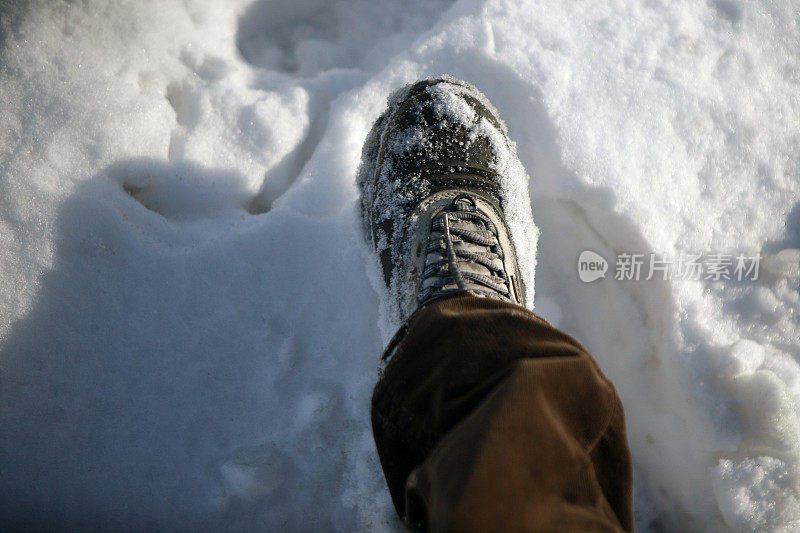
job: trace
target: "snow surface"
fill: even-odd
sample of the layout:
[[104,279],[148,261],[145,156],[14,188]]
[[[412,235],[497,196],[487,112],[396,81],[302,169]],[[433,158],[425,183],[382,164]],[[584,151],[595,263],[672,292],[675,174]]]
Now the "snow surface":
[[[591,0],[555,2],[548,0],[316,0],[0,2],[0,521],[125,530],[397,530],[368,424],[369,398],[385,333],[378,333],[378,299],[365,264],[354,178],[365,135],[393,89],[417,78],[448,73],[479,86],[500,111],[531,179],[532,208],[539,231],[535,308],[584,343],[618,387],[625,406],[635,464],[637,525],[641,531],[799,530],[800,514],[800,20],[793,0]],[[587,248],[610,259],[620,251],[763,253],[759,281],[578,281],[575,260]]]

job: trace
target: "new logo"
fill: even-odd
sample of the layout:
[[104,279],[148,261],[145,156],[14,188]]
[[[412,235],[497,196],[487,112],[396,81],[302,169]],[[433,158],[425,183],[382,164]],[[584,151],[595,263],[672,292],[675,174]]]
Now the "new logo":
[[578,259],[578,274],[581,281],[586,283],[594,281],[600,278],[604,278],[608,268],[608,262],[600,255],[590,250],[586,250],[581,253]]

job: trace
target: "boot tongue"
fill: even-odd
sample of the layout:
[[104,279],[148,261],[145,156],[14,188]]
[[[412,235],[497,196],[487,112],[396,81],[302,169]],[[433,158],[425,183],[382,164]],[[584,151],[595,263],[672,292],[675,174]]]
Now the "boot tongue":
[[[467,240],[454,234],[460,230],[464,230],[477,233],[482,235],[488,233],[486,226],[481,220],[477,220],[450,218],[449,225],[454,248],[459,255],[464,252],[479,253],[490,253],[492,249],[488,246],[479,244]],[[467,271],[479,274],[487,275],[491,275],[490,269],[480,263],[473,261],[458,261],[458,268],[463,272]],[[496,260],[498,266],[502,269],[502,261]]]
[[[423,292],[429,288],[441,293],[459,290],[458,282],[452,277],[451,264],[446,243],[447,238],[446,233],[448,228],[453,249],[458,257],[456,266],[459,272],[463,274],[467,272],[484,276],[493,276],[492,269],[477,261],[468,259],[469,254],[481,256],[483,261],[494,267],[495,271],[503,271],[503,262],[492,249],[497,243],[497,233],[480,216],[474,217],[467,214],[478,212],[474,203],[469,197],[461,197],[456,199],[451,207],[445,212],[441,213],[434,218],[429,239],[429,246],[425,261],[426,269],[422,286]],[[478,289],[485,293],[485,288],[466,277],[466,289]],[[443,282],[447,283],[438,287]]]
[[455,210],[460,211],[466,211],[475,212],[476,208],[473,202],[469,199],[465,197],[460,197],[455,200],[454,205]]

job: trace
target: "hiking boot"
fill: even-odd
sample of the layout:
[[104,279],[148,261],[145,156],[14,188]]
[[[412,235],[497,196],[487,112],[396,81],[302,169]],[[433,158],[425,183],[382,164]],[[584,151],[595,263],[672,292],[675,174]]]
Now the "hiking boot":
[[395,318],[402,322],[418,307],[437,297],[460,290],[525,306],[525,290],[503,209],[510,191],[524,199],[520,200],[530,219],[526,180],[505,127],[494,108],[480,92],[468,83],[448,77],[420,81],[403,88],[390,95],[388,108],[375,122],[364,145],[357,181],[361,194],[361,206],[366,235],[379,257],[388,294],[393,301]]

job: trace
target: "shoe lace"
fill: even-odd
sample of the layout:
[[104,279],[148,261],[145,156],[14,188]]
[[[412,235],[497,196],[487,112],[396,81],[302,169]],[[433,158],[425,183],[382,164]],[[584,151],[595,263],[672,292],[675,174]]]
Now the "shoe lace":
[[[426,254],[436,254],[439,258],[427,264],[423,273],[421,283],[423,288],[419,296],[419,304],[432,298],[458,290],[470,290],[485,293],[492,297],[510,300],[510,285],[509,278],[502,265],[504,256],[495,224],[485,214],[478,210],[474,199],[469,194],[462,194],[454,198],[450,206],[437,214],[433,219],[431,225],[431,235],[440,234],[428,241]],[[475,265],[483,266],[488,273],[475,272]],[[462,246],[455,245],[462,242]]]

